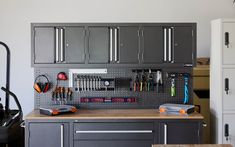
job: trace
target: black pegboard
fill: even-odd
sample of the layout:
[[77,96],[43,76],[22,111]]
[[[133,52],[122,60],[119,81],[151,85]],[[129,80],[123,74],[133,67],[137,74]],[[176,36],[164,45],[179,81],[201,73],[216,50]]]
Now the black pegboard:
[[[138,92],[130,91],[130,89],[120,88],[116,89],[113,91],[97,91],[75,92],[75,87],[72,88],[73,92],[73,99],[67,103],[81,108],[102,108],[106,109],[113,108],[158,108],[158,106],[164,103],[183,103],[184,93],[184,79],[181,77],[176,78],[176,96],[171,98],[170,93],[170,81],[171,81],[169,77],[167,77],[167,73],[187,73],[192,75],[192,69],[191,67],[179,68],[172,67],[170,68],[160,68],[163,74],[164,92],[162,93],[156,93],[156,91],[142,92]],[[46,75],[49,79],[51,81],[52,85],[51,89],[46,93],[40,93],[35,92],[35,108],[39,108],[41,106],[53,105],[54,103],[52,100],[52,91],[55,87],[56,83],[56,77],[59,72],[64,71],[68,76],[69,69],[65,68],[35,68],[34,73],[35,77],[42,74]],[[80,97],[137,97],[137,103],[80,103]],[[108,78],[127,77],[134,78],[134,73],[132,72],[133,68],[107,68],[107,74],[94,74],[90,76],[99,76],[103,78]],[[192,104],[193,100],[193,92],[192,88],[193,82],[192,76],[189,76],[189,104]],[[60,81],[58,86],[62,86],[69,87],[69,81],[68,81]],[[153,69],[160,69],[158,68],[150,68]]]

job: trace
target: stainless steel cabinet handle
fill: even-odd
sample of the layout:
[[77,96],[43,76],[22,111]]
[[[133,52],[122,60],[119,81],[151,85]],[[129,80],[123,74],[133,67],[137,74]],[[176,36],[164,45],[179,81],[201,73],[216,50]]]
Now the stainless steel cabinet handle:
[[64,28],[60,29],[60,57],[61,55],[60,60],[62,63],[64,60],[64,29],[62,29]]
[[114,37],[115,43],[114,41],[115,46],[114,44],[115,48],[114,46],[115,54],[114,52],[115,56],[115,62],[117,62],[118,58],[117,60],[118,56],[117,58],[118,54],[118,50],[117,52],[118,48],[118,30],[116,27],[114,30]]
[[228,96],[229,93],[229,78],[225,78],[225,91]]
[[225,32],[225,47],[226,45],[228,49],[229,47],[229,43],[230,45],[229,38],[229,32]]
[[60,133],[61,137],[61,147],[64,147],[64,126],[65,125],[61,124],[61,135]]
[[110,47],[109,45],[110,49],[110,60],[112,63],[113,58],[112,60],[113,52],[113,28],[110,28],[109,31],[110,43]]
[[108,133],[106,134],[111,133],[118,133],[122,134],[129,133],[153,133],[153,131],[151,130],[102,130],[104,131],[100,130],[94,131],[90,130],[92,131],[76,131],[77,135],[79,133],[85,133],[89,134],[96,133],[103,133],[105,134]]
[[171,36],[172,40],[170,41],[172,41],[171,46],[171,63],[174,63],[175,53],[175,42],[174,38],[175,40],[174,35],[174,27],[171,27]]
[[164,144],[167,144],[167,124],[164,124]]
[[224,135],[226,139],[227,142],[229,138],[229,125],[227,124],[225,124],[224,129],[225,130]]
[[167,30],[168,29],[164,28],[164,62],[168,61],[167,60]]
[[172,56],[171,58],[172,54],[172,30],[170,27],[168,30],[168,61],[171,62],[172,60]]
[[57,28],[55,28],[55,48],[56,58],[56,62],[59,62],[59,29]]

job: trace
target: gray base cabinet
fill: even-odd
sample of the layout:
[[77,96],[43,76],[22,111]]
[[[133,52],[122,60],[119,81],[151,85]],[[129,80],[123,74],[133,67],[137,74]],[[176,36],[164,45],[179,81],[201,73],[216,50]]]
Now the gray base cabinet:
[[165,121],[167,122],[163,122],[159,123],[159,143],[162,144],[197,144],[201,143],[201,135],[202,137],[201,130],[201,124],[197,122],[179,121],[180,122],[170,121]]
[[26,147],[94,147],[151,147],[152,144],[201,144],[202,128],[201,120],[165,120],[167,121],[161,120],[47,120],[27,120],[26,123],[25,137],[25,141]]
[[124,140],[118,141],[101,141],[103,140],[99,141],[95,140],[93,141],[75,141],[74,146],[75,147],[151,147],[152,143],[151,139],[150,141],[122,141]]
[[29,123],[28,126],[28,137],[29,137],[27,142],[25,142],[27,147],[69,147],[69,124],[67,123],[55,123],[57,122],[51,123],[40,123],[42,122],[37,123],[33,122],[35,123]]

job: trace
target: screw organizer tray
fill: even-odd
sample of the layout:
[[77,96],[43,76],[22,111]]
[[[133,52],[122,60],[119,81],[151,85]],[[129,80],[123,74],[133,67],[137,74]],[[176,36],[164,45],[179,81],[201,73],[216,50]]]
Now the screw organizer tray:
[[[73,92],[71,99],[65,103],[76,106],[80,108],[101,108],[105,109],[114,108],[158,108],[160,104],[169,103],[183,104],[185,96],[185,80],[183,76],[179,76],[174,78],[174,82],[175,92],[173,96],[171,95],[172,89],[172,77],[167,76],[171,73],[184,74],[188,74],[188,104],[192,104],[192,83],[193,83],[191,75],[192,75],[192,67],[176,68],[177,67],[153,68],[150,69],[146,68],[141,68],[137,69],[124,67],[126,68],[107,68],[107,73],[103,74],[99,73],[95,74],[89,74],[73,75],[74,78],[68,80],[73,80],[73,87],[69,86],[69,81],[59,81],[59,87],[70,87]],[[51,88],[48,92],[44,93],[35,93],[35,108],[46,106],[54,105],[54,102],[52,100],[52,92],[55,86],[57,81],[56,77],[59,72],[64,72],[69,75],[69,68],[34,68],[34,76],[36,77],[41,74],[45,74],[49,79],[52,84]],[[161,71],[162,81],[153,80],[153,84],[151,89],[151,76],[148,80],[150,84],[146,84],[144,89],[144,83],[141,91],[133,88],[135,84],[136,78],[136,73],[144,73],[147,77],[150,70],[152,74],[157,74],[157,71]],[[100,77],[100,89],[96,89],[91,86],[90,90],[82,91],[82,87],[78,91],[76,82],[78,79],[76,78],[81,76],[86,77],[91,77],[92,80],[89,81],[89,87],[92,82],[96,81],[92,79],[96,77]],[[131,103],[127,102],[122,102],[90,103],[92,102],[84,103],[82,102],[82,98],[135,98],[135,102]],[[162,88],[157,91],[157,86],[159,86]],[[155,79],[154,75],[152,78]]]

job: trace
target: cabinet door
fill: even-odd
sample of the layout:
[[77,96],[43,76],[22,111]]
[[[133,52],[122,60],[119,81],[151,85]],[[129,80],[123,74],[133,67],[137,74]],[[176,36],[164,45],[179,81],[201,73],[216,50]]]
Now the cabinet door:
[[68,63],[84,63],[85,61],[85,28],[83,27],[65,27],[64,29],[65,33],[64,38],[65,36],[65,51],[64,49],[65,55],[65,62]]
[[151,147],[153,143],[151,140],[142,141],[134,140],[133,141],[127,140],[113,140],[109,141],[105,140],[85,140],[81,141],[75,141],[74,146],[75,147]]
[[159,136],[160,140],[160,144],[195,144],[199,144],[201,140],[200,133],[200,124],[197,122],[167,122],[163,123],[160,123],[160,134]]
[[223,40],[222,44],[223,48],[223,55],[222,53],[223,59],[223,64],[235,64],[235,57],[234,59],[235,51],[235,23],[223,23],[223,32],[222,36]]
[[109,28],[107,27],[89,27],[89,35],[88,46],[89,58],[88,62],[91,63],[108,63],[109,61],[110,49],[109,38],[110,36],[109,32]]
[[162,63],[163,61],[163,31],[162,27],[144,27],[143,30],[142,34],[143,36],[143,40],[141,43],[143,48],[142,57],[142,62],[145,63]]
[[139,61],[139,34],[138,36],[139,27],[131,26],[129,27],[119,27],[119,33],[118,31],[119,41],[119,46],[118,53],[115,53],[118,51],[114,51],[114,52],[115,56],[118,60],[117,62],[120,63],[138,63]]
[[[232,144],[230,145],[235,146],[235,114],[224,114],[223,117],[223,134],[221,134],[223,139],[223,144]],[[225,127],[225,126],[227,124],[228,126],[227,131]],[[226,138],[226,132],[228,133],[227,136],[228,135]]]
[[[235,75],[234,77],[235,73],[235,69],[224,69],[223,72],[223,89],[220,90],[223,90],[223,110],[235,110]],[[228,81],[228,94],[225,90],[225,82],[226,78]]]
[[35,27],[34,30],[34,47],[33,45],[34,51],[33,49],[34,55],[34,63],[38,64],[53,63],[55,62],[55,29],[52,27]]
[[69,147],[69,127],[67,123],[29,123],[29,143],[28,141],[29,147]]
[[173,55],[173,62],[175,63],[192,64],[194,59],[193,50],[194,50],[193,43],[193,32],[192,27],[174,27],[173,30],[173,35],[174,37],[172,38],[173,44],[172,43],[173,49],[172,53]]

